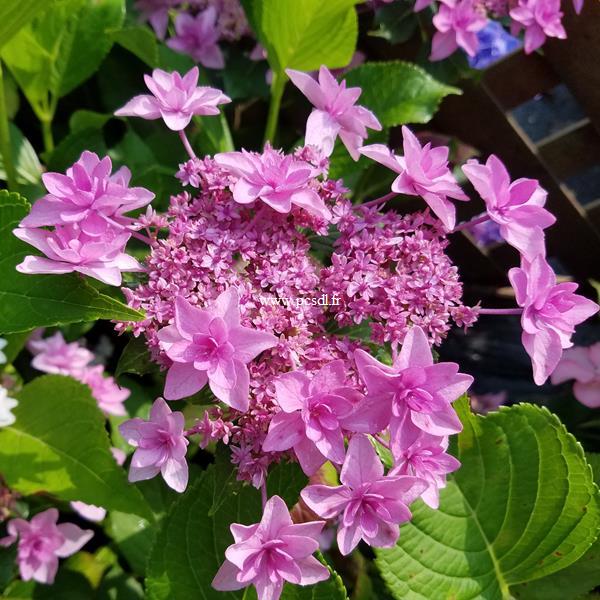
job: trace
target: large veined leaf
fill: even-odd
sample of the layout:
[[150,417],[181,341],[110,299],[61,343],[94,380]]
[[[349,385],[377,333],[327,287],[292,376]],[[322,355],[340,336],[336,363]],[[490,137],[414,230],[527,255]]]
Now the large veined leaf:
[[[148,564],[146,587],[149,600],[188,600],[193,597],[209,600],[253,599],[253,590],[223,593],[212,590],[211,581],[224,559],[225,549],[233,542],[228,526],[233,522],[248,524],[258,522],[260,518],[260,492],[249,486],[243,486],[221,498],[220,487],[229,479],[228,473],[220,470],[230,468],[222,463],[210,467],[172,507],[160,527]],[[329,580],[313,586],[297,589],[286,584],[282,597],[286,600],[345,600],[346,596],[342,583],[333,573]],[[306,483],[298,477],[293,467],[288,478],[285,473],[290,466],[281,466],[280,475],[270,482],[269,493],[297,498],[301,486]],[[216,497],[220,497],[220,503],[216,512],[209,516]]]
[[[121,26],[124,16],[124,0],[56,0],[52,3],[39,2],[49,9],[37,16],[14,36],[11,42],[2,49],[2,57],[39,117],[49,119],[53,114],[52,102],[68,93],[93,74],[113,44],[112,32]],[[49,100],[49,93],[55,100]]]
[[401,528],[400,540],[395,548],[377,551],[377,566],[395,598],[406,600],[433,598],[504,600],[511,598],[511,587],[549,575],[574,563],[588,550],[596,538],[600,522],[597,489],[581,447],[554,415],[544,408],[523,404],[500,410],[485,417],[475,416],[464,405],[459,408],[465,430],[458,436],[457,456],[463,464],[442,492],[439,511],[431,510],[421,502],[414,506],[412,522]]
[[355,8],[356,0],[266,0],[246,0],[243,2],[250,22],[259,39],[267,51],[269,63],[275,71],[280,72],[287,68],[309,71],[317,69],[323,64],[332,67],[343,67],[349,63],[355,50],[358,28]]
[[[20,184],[35,184],[39,182],[42,172],[42,168],[35,151],[30,142],[25,138],[21,132],[13,123],[9,123],[10,138],[11,146],[11,153],[17,174],[17,182]],[[0,155],[0,179],[6,181],[7,179],[3,158]]]
[[[520,600],[570,600],[581,599],[583,595],[600,585],[600,538],[589,549],[579,560],[567,567],[549,576],[513,587],[511,591],[514,597]],[[586,453],[586,459],[592,468],[596,483],[600,482],[600,454],[592,453]]]
[[0,194],[0,307],[0,333],[14,333],[41,327],[102,319],[139,320],[143,315],[118,301],[100,293],[75,275],[28,275],[17,272],[15,266],[21,262],[26,255],[36,253],[35,249],[13,236],[12,231],[28,212],[28,204],[20,195],[2,190]]
[[443,98],[450,94],[458,94],[462,92],[457,88],[442,84],[418,66],[404,61],[392,61],[388,62],[365,63],[349,71],[345,76],[348,86],[360,86],[363,90],[358,103],[370,108],[384,126],[394,126],[406,123],[426,123],[432,118]]
[[25,386],[16,396],[19,403],[13,412],[17,420],[13,425],[0,429],[0,471],[11,488],[23,494],[46,492],[66,501],[78,500],[109,509],[133,513],[152,520],[152,514],[143,497],[136,487],[128,483],[124,469],[118,465],[112,456],[104,418],[91,394],[89,387],[68,377],[51,375],[37,378]]

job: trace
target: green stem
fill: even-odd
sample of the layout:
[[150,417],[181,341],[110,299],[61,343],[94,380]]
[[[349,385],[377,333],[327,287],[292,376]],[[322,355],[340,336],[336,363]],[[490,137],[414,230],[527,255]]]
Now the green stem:
[[17,189],[17,175],[13,161],[11,146],[9,124],[4,87],[4,80],[1,62],[0,63],[0,152],[2,156],[7,179],[7,183],[9,190],[14,191]]
[[269,107],[268,117],[265,132],[264,141],[273,144],[276,136],[279,113],[281,102],[286,81],[286,75],[282,72],[273,72],[273,77],[271,85],[271,99]]
[[45,118],[40,120],[41,124],[42,132],[44,147],[46,153],[51,153],[54,149],[54,142],[52,130],[52,121]]

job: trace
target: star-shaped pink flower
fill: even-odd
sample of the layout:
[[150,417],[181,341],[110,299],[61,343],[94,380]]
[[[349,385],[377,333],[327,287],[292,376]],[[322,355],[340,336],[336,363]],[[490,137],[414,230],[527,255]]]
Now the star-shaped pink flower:
[[246,365],[262,352],[277,345],[279,339],[271,333],[242,326],[240,322],[239,297],[236,288],[230,287],[215,300],[212,305],[204,309],[193,306],[181,296],[176,298],[174,323],[158,331],[160,346],[173,362],[167,373],[164,395],[167,400],[176,400],[190,396],[202,389],[208,382],[212,391],[218,399],[238,410],[246,412],[249,402],[249,373]]

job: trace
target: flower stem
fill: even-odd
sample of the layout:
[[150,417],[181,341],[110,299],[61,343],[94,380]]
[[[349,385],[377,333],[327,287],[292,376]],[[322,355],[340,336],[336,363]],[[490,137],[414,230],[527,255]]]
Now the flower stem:
[[506,309],[490,308],[482,308],[478,311],[480,315],[521,315],[524,310],[521,308],[510,308]]
[[453,229],[451,233],[459,232],[472,227],[481,223],[488,221],[490,217],[487,213],[479,216],[468,221],[464,222],[458,225]]
[[5,171],[9,190],[14,191],[17,189],[17,176],[12,156],[8,115],[4,87],[4,80],[1,62],[0,65],[0,152],[2,156]]
[[391,192],[383,196],[358,205],[356,206],[360,207],[373,206],[373,205],[384,204],[399,194]]
[[197,158],[195,153],[191,146],[191,145],[184,130],[180,130],[178,133],[186,151],[191,159]]
[[145,236],[144,235],[134,231],[131,232],[132,236],[133,237],[151,246],[154,242],[154,240],[149,237]]
[[264,143],[269,142],[273,144],[275,139],[281,102],[286,82],[286,77],[284,73],[274,71],[271,86],[271,97],[267,121],[264,138]]

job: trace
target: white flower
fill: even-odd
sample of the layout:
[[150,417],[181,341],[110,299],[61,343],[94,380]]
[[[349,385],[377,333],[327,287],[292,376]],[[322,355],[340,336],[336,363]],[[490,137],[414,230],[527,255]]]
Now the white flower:
[[8,396],[8,391],[4,387],[0,386],[0,427],[3,427],[11,425],[16,421],[15,417],[10,410],[14,409],[18,405],[18,401]]
[[2,349],[6,347],[7,343],[8,343],[6,339],[0,338],[0,364],[3,364],[7,362],[7,360],[6,356],[2,351]]

